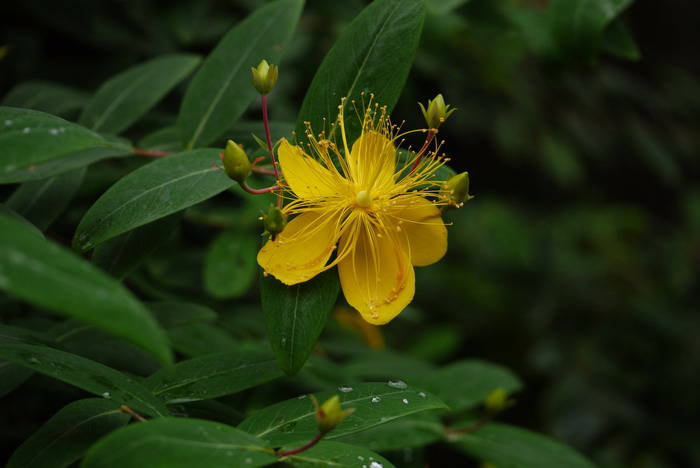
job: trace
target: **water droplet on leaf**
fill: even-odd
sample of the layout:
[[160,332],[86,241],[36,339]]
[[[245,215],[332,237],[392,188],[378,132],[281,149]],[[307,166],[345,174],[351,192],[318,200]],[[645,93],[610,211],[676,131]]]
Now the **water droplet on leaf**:
[[389,387],[399,389],[404,389],[408,387],[408,386],[404,381],[400,380],[390,380],[387,384]]

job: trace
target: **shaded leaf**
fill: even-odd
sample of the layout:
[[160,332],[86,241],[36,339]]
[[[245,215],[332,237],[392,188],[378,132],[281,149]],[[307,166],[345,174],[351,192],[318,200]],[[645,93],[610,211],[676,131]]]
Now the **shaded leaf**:
[[619,19],[612,22],[608,28],[606,28],[602,39],[601,48],[605,51],[613,55],[629,60],[636,61],[641,58],[641,52],[632,34],[627,26]]
[[[314,394],[320,403],[335,395],[339,395],[343,409],[355,408],[354,412],[326,437],[335,438],[370,428],[410,414],[432,409],[446,409],[445,404],[436,397],[415,387],[396,388],[383,383],[364,383],[345,388],[343,392],[336,390]],[[239,425],[240,429],[271,442],[275,446],[311,440],[318,431],[314,415],[314,408],[310,398],[295,398],[268,407],[254,413]]]
[[130,416],[120,411],[118,403],[103,399],[83,399],[71,403],[63,408],[42,426],[14,452],[7,464],[7,468],[36,468],[53,467],[58,468],[68,466],[80,458],[91,445],[99,439],[113,430],[126,425],[129,420]]
[[578,468],[592,468],[596,466],[573,449],[540,434],[512,426],[501,424],[491,423],[473,433],[457,437],[453,441],[455,447],[480,460],[490,462],[501,468],[538,468],[545,467]]
[[156,302],[145,303],[163,328],[168,329],[180,326],[196,323],[216,320],[218,316],[212,309],[199,304],[171,301],[160,301]]
[[203,276],[205,288],[214,296],[221,299],[240,297],[249,290],[256,276],[257,268],[256,254],[259,247],[257,242],[249,233],[234,229],[223,232],[214,239],[209,246],[205,259]]
[[352,445],[364,447],[370,450],[382,452],[405,449],[407,447],[421,447],[443,439],[443,425],[438,417],[430,412],[424,412],[394,420],[366,430],[343,436],[339,440]]
[[187,89],[179,116],[178,124],[181,130],[181,137],[186,149],[208,145],[225,132],[258,95],[252,84],[250,68],[256,66],[264,58],[270,63],[277,64],[297,24],[303,4],[303,0],[276,0],[261,7],[231,30],[218,44],[204,62]]
[[6,174],[19,169],[25,169],[33,165],[55,159],[63,155],[83,149],[98,146],[109,146],[108,142],[101,136],[81,126],[52,115],[37,111],[7,107],[0,107],[0,147],[4,148],[0,155],[0,174]]
[[376,103],[387,107],[389,113],[397,101],[411,67],[422,29],[426,8],[424,0],[376,0],[369,5],[356,17],[331,49],[316,73],[302,105],[296,127],[297,135],[304,135],[306,131],[305,121],[310,122],[315,132],[319,132],[329,124],[336,121],[341,98],[348,97],[345,105],[346,127],[349,145],[358,137],[361,127],[351,101],[355,99],[358,106],[362,106],[361,93],[366,92],[365,102],[369,101],[369,92],[374,94]]
[[[288,457],[295,468],[348,467],[373,467],[392,468],[395,466],[381,456],[364,448],[344,443],[333,441],[322,441],[313,447],[299,454]],[[285,449],[291,449],[296,447],[285,447]]]
[[170,362],[171,357],[164,333],[142,304],[127,290],[114,280],[86,261],[58,245],[33,236],[26,235],[27,229],[20,224],[4,216],[0,216],[0,289],[29,302],[66,316],[77,318],[134,343],[150,353],[164,363]]
[[200,149],[171,155],[154,161],[131,173],[117,182],[95,202],[82,219],[76,231],[73,241],[74,248],[82,251],[86,251],[107,240],[125,232],[169,215],[214,196],[232,186],[234,182],[221,171],[212,165],[218,162],[217,149]]
[[151,416],[166,416],[170,413],[163,404],[139,383],[119,372],[106,366],[74,354],[48,347],[19,343],[5,343],[0,345],[0,358],[8,360],[78,387],[92,393],[132,407]]
[[262,277],[261,284],[262,305],[268,332],[268,336],[274,353],[282,370],[289,375],[295,374],[305,363],[325,324],[327,318],[336,300],[340,285],[336,270],[333,269],[318,275],[309,281],[292,286],[286,286],[272,276]]
[[193,70],[200,61],[200,57],[192,54],[174,54],[157,57],[146,62],[130,68],[107,80],[90,99],[77,122],[95,131],[117,134],[130,126],[148,111]]
[[186,402],[214,398],[234,393],[274,379],[282,375],[272,355],[267,353],[228,352],[230,353],[211,354],[178,363],[174,366],[158,371],[143,382],[144,386],[169,404]]
[[88,452],[81,466],[85,468],[121,468],[125,467],[138,468],[168,467],[173,468],[190,468],[196,466],[229,467],[255,467],[264,466],[276,462],[277,458],[263,442],[244,432],[222,424],[196,419],[175,419],[169,418],[150,421],[146,424],[133,424],[112,433],[95,444]]
[[15,86],[2,100],[1,105],[11,107],[23,108],[36,110],[63,117],[69,117],[76,114],[84,105],[87,101],[88,97],[88,93],[80,90],[59,84],[45,81],[29,81]]

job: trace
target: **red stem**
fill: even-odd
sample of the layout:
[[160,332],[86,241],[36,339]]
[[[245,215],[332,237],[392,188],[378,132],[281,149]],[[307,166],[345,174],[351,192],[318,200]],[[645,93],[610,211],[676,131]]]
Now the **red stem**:
[[262,194],[269,193],[279,189],[281,189],[281,185],[276,185],[262,189],[255,189],[248,186],[247,183],[244,182],[239,185],[246,191],[246,192],[257,195]]
[[[261,95],[262,103],[262,107],[263,121],[265,132],[266,140],[272,163],[275,177],[276,177],[277,181],[280,181],[280,177],[279,172],[275,158],[274,154],[269,125],[268,108],[267,95]],[[277,193],[277,207],[281,209],[282,207],[282,200],[281,193]]]
[[322,438],[324,434],[318,433],[311,441],[304,445],[295,449],[290,450],[283,452],[277,453],[277,456],[280,457],[289,456],[297,454],[309,449],[318,443]]
[[255,166],[251,167],[251,172],[267,175],[276,175],[275,171],[272,169],[263,168],[259,167],[253,167]]
[[141,156],[156,158],[168,156],[174,153],[169,151],[153,150],[149,150],[137,148],[132,148],[132,153],[136,155]]
[[423,146],[419,152],[414,163],[411,168],[409,175],[415,171],[419,164],[428,146],[432,140],[437,130],[433,129],[430,129]]

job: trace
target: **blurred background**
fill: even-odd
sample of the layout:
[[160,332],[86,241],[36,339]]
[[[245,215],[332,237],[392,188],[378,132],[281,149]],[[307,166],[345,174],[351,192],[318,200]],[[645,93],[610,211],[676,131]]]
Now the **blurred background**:
[[[449,253],[439,264],[419,269],[415,304],[390,325],[379,329],[389,348],[442,364],[466,357],[484,359],[511,367],[526,383],[515,407],[503,415],[503,420],[551,435],[577,448],[604,467],[700,467],[700,290],[697,279],[700,265],[700,29],[698,0],[648,0],[635,2],[594,41],[554,34],[547,22],[548,0],[431,0],[422,39],[408,82],[392,118],[409,129],[424,126],[416,101],[426,102],[439,92],[458,110],[439,131],[453,168],[471,173],[473,201],[445,217],[451,224]],[[50,81],[62,92],[60,103],[38,94],[33,107],[75,119],[83,103],[104,80],[130,66],[161,54],[183,50],[206,55],[227,30],[264,2],[260,0],[100,1],[89,0],[12,2],[4,2],[0,19],[0,96],[11,105],[14,86],[31,81]],[[368,2],[308,0],[297,33],[281,67],[279,84],[271,96],[271,115],[281,133],[291,130],[313,72],[340,33]],[[127,134],[134,141],[175,121],[184,84]],[[53,227],[53,238],[69,240],[81,213],[69,213]],[[89,184],[81,189],[86,209],[96,189]],[[87,180],[106,177],[96,164]],[[194,243],[203,242],[201,232],[189,230]],[[13,187],[2,186],[0,192],[4,200]],[[176,274],[165,287],[178,288]],[[247,118],[260,119],[254,105]]]

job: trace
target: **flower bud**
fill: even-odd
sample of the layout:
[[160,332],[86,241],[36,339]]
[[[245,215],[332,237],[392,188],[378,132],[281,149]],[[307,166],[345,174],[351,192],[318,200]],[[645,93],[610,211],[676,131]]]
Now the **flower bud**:
[[230,178],[241,184],[246,180],[250,172],[251,164],[249,159],[242,147],[231,140],[227,141],[225,152],[221,156],[224,167],[224,171],[228,176]]
[[283,232],[287,222],[287,216],[277,207],[271,204],[267,213],[262,216],[263,223],[266,230],[264,234],[270,234],[273,240],[274,240],[277,234]]
[[437,129],[456,109],[450,109],[450,105],[446,105],[442,95],[438,94],[433,100],[429,100],[428,103],[427,110],[421,102],[419,104],[425,119],[430,129]]
[[497,388],[490,391],[487,395],[485,400],[484,405],[488,412],[492,414],[497,414],[513,405],[515,401],[508,399],[509,396],[506,390],[502,388]]
[[458,208],[460,207],[467,201],[474,197],[469,194],[469,179],[467,171],[449,178],[451,179],[444,183],[442,190],[442,197],[448,201],[449,205]]
[[320,433],[325,435],[336,427],[352,413],[356,409],[353,408],[342,410],[339,397],[336,394],[325,402],[319,407],[318,402],[312,394],[311,396],[315,409],[315,417],[318,427]]
[[253,79],[253,84],[256,90],[262,95],[266,95],[270,93],[274,87],[278,77],[278,67],[274,65],[270,65],[263,59],[259,64],[257,68],[251,68]]

